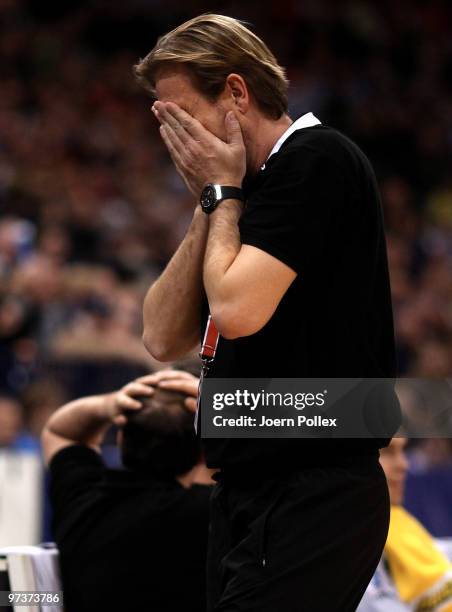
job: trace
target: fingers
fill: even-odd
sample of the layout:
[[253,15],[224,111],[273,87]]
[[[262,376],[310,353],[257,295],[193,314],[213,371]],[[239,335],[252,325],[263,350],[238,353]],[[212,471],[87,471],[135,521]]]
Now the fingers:
[[162,138],[169,151],[172,158],[177,167],[181,169],[182,161],[181,155],[185,147],[186,142],[189,137],[183,128],[167,111],[163,103],[156,101],[152,107],[152,111],[157,119],[161,123],[159,130]]
[[160,126],[160,134],[175,164],[178,169],[181,169],[183,165],[182,157],[181,156],[181,152],[183,145],[177,138],[174,132],[166,125],[164,124]]
[[[199,378],[187,372],[179,370],[173,370],[167,369],[140,378],[138,381],[164,389],[177,391],[185,394],[189,396],[185,401],[197,397],[199,381]],[[193,408],[192,402],[187,406],[189,409]],[[196,399],[194,399],[194,410],[196,410]]]
[[179,378],[181,379],[163,380],[159,385],[159,387],[164,389],[177,391],[188,395],[192,397],[197,397],[199,381],[196,378],[190,379]]
[[115,402],[116,406],[115,410],[117,411],[132,410],[138,410],[142,408],[142,403],[138,400],[131,397],[125,393],[121,392],[117,394]]
[[185,144],[192,139],[188,132],[186,130],[181,122],[167,110],[167,106],[163,103],[157,101],[153,107],[154,113],[159,121],[164,125],[168,125],[174,132],[182,143]]
[[[176,104],[172,102],[168,102],[164,104],[167,115],[164,115],[170,117],[178,123],[183,129],[187,133],[192,136],[195,140],[202,141],[208,140],[212,138],[212,134],[197,120],[189,114],[183,110]],[[158,103],[159,108],[164,103]]]
[[152,396],[154,389],[147,385],[137,381],[133,381],[127,385],[116,394],[115,401],[117,411],[132,410],[137,410],[142,408],[142,402],[134,397],[137,396]]
[[227,143],[233,146],[244,146],[243,137],[240,124],[234,112],[230,111],[226,114],[225,121]]
[[143,395],[148,396],[153,395],[154,391],[151,386],[138,381],[133,381],[125,386],[122,391],[122,392],[127,394],[129,396]]
[[127,419],[123,412],[129,410],[140,410],[143,406],[141,401],[136,397],[143,396],[151,397],[155,391],[155,387],[159,387],[163,389],[172,390],[185,394],[190,397],[185,398],[184,404],[188,410],[195,413],[196,410],[199,379],[195,376],[187,372],[179,370],[166,369],[150,374],[141,377],[129,383],[114,396],[115,414],[112,419],[113,423],[118,426],[126,425]]
[[197,400],[191,397],[187,397],[184,402],[185,406],[189,411],[194,413],[196,412],[197,404]]

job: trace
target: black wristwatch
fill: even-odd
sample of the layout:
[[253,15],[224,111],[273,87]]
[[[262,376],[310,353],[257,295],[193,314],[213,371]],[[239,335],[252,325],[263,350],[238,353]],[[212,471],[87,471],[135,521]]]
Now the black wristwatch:
[[211,214],[224,199],[235,199],[244,201],[244,197],[242,189],[237,187],[214,184],[209,183],[204,188],[200,197],[200,202],[202,210],[207,214]]

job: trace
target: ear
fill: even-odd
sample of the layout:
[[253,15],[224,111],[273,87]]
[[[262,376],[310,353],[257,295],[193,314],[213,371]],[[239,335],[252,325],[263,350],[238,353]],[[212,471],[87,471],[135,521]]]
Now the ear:
[[249,108],[250,102],[250,94],[246,82],[241,75],[234,73],[230,73],[226,79],[225,88],[225,97],[231,99],[233,109],[243,114],[246,114]]

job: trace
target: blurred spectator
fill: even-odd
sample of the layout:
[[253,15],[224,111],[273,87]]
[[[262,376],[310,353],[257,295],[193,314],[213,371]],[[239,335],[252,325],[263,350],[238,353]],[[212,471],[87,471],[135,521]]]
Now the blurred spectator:
[[0,392],[0,546],[39,544],[42,534],[42,470],[39,439],[26,430],[23,406],[19,400],[10,395]]
[[22,404],[17,400],[11,396],[0,394],[0,449],[21,450],[39,452],[39,443],[38,438],[27,432],[25,428],[24,412]]
[[[393,439],[388,447],[381,450],[380,461],[385,472],[388,483],[391,505],[391,511],[389,531],[382,559],[371,582],[358,608],[358,612],[398,612],[420,610],[448,612],[452,611],[452,563],[443,550],[423,526],[408,512],[403,507],[405,484],[408,467],[408,459],[405,453],[407,439],[399,437]],[[449,555],[452,551],[449,545]]]
[[[49,466],[51,499],[54,512],[54,536],[58,545],[66,611],[71,612],[106,610],[146,610],[199,612],[205,608],[205,577],[211,473],[202,460],[201,447],[193,426],[198,380],[189,373],[170,370],[139,378],[116,392],[79,399],[62,406],[49,420],[42,434],[43,453]],[[125,470],[110,470],[105,467],[99,454],[99,446],[112,423],[119,426],[118,441]]]

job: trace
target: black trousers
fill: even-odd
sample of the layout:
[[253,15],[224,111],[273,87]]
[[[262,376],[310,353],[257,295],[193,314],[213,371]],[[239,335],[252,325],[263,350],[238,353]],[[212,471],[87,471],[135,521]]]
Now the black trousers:
[[212,494],[211,509],[211,527],[208,557],[207,584],[208,612],[355,612],[381,557],[389,526],[389,498],[385,475],[376,457],[363,457],[341,467],[302,468],[281,477],[262,480],[228,478],[221,474]]

